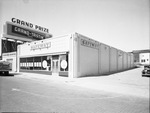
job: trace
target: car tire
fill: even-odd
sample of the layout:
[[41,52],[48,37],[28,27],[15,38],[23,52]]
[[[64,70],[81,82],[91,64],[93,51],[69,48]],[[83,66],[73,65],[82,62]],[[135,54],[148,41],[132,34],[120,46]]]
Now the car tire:
[[9,75],[9,71],[5,71],[4,74],[5,75]]
[[2,73],[4,72],[0,72],[0,75],[4,74]]

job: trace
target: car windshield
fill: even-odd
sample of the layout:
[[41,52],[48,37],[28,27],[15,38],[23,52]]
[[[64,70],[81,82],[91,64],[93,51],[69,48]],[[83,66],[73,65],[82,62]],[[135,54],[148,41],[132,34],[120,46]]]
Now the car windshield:
[[144,69],[150,69],[150,65],[146,66],[144,66]]

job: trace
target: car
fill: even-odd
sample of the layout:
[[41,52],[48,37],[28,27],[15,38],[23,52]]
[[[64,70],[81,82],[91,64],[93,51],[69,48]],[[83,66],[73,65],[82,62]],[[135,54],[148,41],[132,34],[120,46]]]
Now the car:
[[145,76],[150,77],[150,65],[146,65],[145,64],[144,69],[142,72],[142,76],[144,77]]
[[0,60],[0,75],[9,75],[9,71],[13,70],[12,69],[11,63],[10,63],[6,61]]

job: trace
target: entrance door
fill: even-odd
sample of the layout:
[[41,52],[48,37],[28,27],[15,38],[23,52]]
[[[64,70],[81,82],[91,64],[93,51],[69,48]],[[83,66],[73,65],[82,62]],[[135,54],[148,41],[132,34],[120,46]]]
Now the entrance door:
[[52,73],[55,74],[53,73],[58,74],[59,72],[59,55],[56,55],[52,56]]
[[57,69],[59,68],[58,64],[58,60],[53,60],[52,63],[52,72],[54,73],[58,73],[59,70]]

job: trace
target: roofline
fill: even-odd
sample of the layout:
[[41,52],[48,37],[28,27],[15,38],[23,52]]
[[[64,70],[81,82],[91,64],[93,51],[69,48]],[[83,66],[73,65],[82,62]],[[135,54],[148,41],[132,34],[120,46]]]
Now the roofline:
[[150,53],[150,49],[146,49],[144,50],[133,50],[132,53]]

